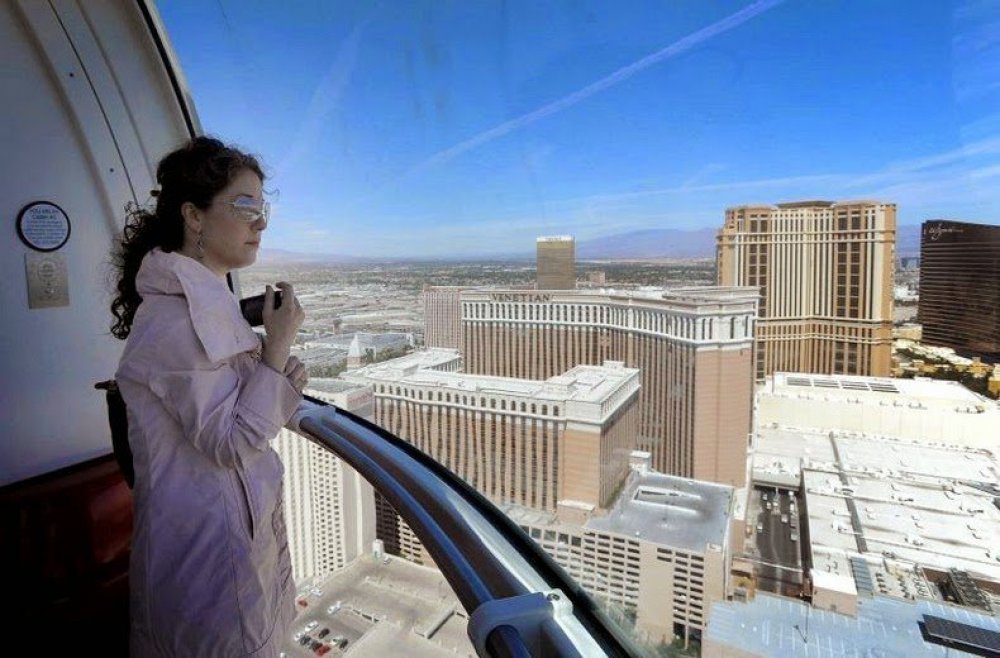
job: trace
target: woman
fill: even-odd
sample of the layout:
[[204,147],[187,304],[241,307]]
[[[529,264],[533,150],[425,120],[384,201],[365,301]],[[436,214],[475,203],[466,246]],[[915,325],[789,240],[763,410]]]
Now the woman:
[[289,349],[305,316],[290,284],[278,283],[284,298],[278,309],[273,308],[274,290],[266,286],[263,343],[240,314],[238,302],[227,286],[226,273],[254,263],[269,213],[262,195],[263,172],[256,159],[210,138],[197,138],[163,158],[157,168],[156,212],[133,210],[116,254],[119,293],[112,304],[114,336],[128,339],[115,377],[128,409],[129,439],[135,470],[135,524],[130,567],[132,656],[274,656],[287,638],[294,615],[294,594],[282,506],[282,464],[269,443],[294,412],[306,382],[305,370]]

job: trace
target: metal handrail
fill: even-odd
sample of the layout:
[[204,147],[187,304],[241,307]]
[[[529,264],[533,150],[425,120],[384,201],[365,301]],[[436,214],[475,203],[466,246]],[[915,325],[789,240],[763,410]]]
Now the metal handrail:
[[[360,473],[386,499],[414,531],[470,616],[469,634],[480,655],[541,655],[552,656],[639,656],[643,654],[623,631],[614,625],[592,599],[523,530],[481,494],[434,459],[377,425],[318,399],[307,396],[287,426],[336,455]],[[505,624],[510,630],[495,632]],[[503,616],[513,614],[513,622]]]

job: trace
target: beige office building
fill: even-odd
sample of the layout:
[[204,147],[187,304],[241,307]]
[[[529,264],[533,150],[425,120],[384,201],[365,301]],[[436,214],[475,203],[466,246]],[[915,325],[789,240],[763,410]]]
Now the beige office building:
[[758,294],[751,288],[703,288],[622,292],[604,291],[541,292],[472,290],[461,293],[464,367],[468,373],[527,379],[547,379],[581,364],[600,364],[607,360],[619,361],[641,372],[639,449],[651,452],[655,471],[743,487],[746,480],[746,456],[751,419],[753,330]]
[[[600,366],[579,366],[542,382],[472,375],[435,369],[448,362],[448,350],[430,350],[346,373],[344,379],[371,386],[375,401],[374,422],[426,452],[496,503],[511,503],[542,510],[555,510],[558,501],[569,501],[599,509],[610,505],[629,469],[629,456],[635,445],[638,417],[639,372],[612,361]],[[383,501],[378,501],[378,535],[388,550],[425,564],[429,559],[409,529],[399,521]]]
[[[335,455],[289,429],[282,429],[274,442],[274,447],[285,467],[283,502],[289,541],[289,551],[294,581],[298,584],[325,578],[369,550],[375,538],[375,505],[373,488],[360,474]],[[371,419],[375,401],[370,389],[334,379],[316,379],[311,381],[305,392],[365,418]]]
[[776,371],[883,376],[890,375],[892,340],[893,270],[896,233],[896,205],[869,201],[843,202],[805,201],[761,206],[743,206],[726,209],[725,224],[717,236],[717,268],[719,285],[760,287],[761,296],[757,331],[756,378],[760,380]]
[[424,312],[424,345],[429,348],[442,348],[459,349],[461,345],[461,327],[460,298],[461,292],[469,288],[461,286],[425,286],[422,293]]
[[536,256],[537,282],[536,286],[538,290],[571,290],[576,288],[575,246],[574,238],[569,236],[556,236],[552,237],[539,237],[536,241]]

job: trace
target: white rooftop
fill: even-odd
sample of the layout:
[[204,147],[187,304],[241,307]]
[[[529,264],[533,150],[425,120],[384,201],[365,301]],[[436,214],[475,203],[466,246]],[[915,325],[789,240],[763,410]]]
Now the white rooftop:
[[411,355],[350,371],[342,376],[353,381],[386,382],[429,387],[442,391],[487,393],[528,398],[533,400],[574,401],[596,403],[604,402],[626,385],[633,385],[638,390],[639,369],[626,368],[622,362],[607,361],[601,366],[579,365],[560,375],[553,376],[546,380],[532,380],[441,371],[428,368],[448,361],[448,354],[458,356],[458,351],[441,349],[418,353]]
[[[603,533],[612,533],[657,544],[700,553],[710,550],[721,550],[727,543],[734,488],[725,485],[651,472],[642,473],[633,469],[612,508],[598,516],[589,516],[582,525],[583,529]],[[558,518],[555,513],[507,503],[499,506],[515,523],[537,527],[558,526],[572,525]],[[574,501],[560,501],[560,506],[574,506]],[[594,507],[588,505],[584,511],[592,512]]]
[[857,617],[816,609],[803,602],[759,592],[751,603],[717,602],[712,605],[707,626],[703,635],[704,645],[715,651],[720,646],[738,650],[740,655],[785,658],[838,658],[847,656],[897,658],[934,658],[968,654],[925,642],[919,625],[925,613],[995,632],[1000,632],[1000,618],[991,617],[962,608],[925,601],[909,602],[878,596],[871,599],[859,599]]
[[838,375],[822,375],[778,372],[768,379],[768,390],[777,393],[786,392],[790,393],[854,399],[863,404],[878,404],[887,399],[896,406],[907,407],[912,401],[956,407],[996,407],[996,402],[975,393],[956,381],[936,380],[920,377],[909,379]]
[[650,472],[643,474],[637,471],[632,471],[621,493],[606,515],[592,518],[584,525],[589,529],[634,537],[655,543],[700,552],[710,549],[719,550],[726,545],[734,490],[731,486]]
[[803,470],[803,481],[812,547],[857,554],[874,554],[938,569],[960,568],[975,576],[1000,583],[1000,510],[993,505],[993,496],[976,488],[953,484],[902,480],[875,474],[869,475],[849,474],[846,484],[837,470]]
[[[990,486],[1000,486],[1000,459],[986,450],[881,437],[864,436],[857,432],[765,427],[759,428],[753,458],[753,479],[756,483],[797,487],[801,483],[804,492],[814,566],[824,573],[850,575],[846,560],[850,554],[883,557],[945,570],[952,566],[1000,583],[1000,510],[994,504]],[[851,501],[858,515],[852,516]]]
[[432,369],[451,364],[461,360],[461,354],[458,349],[440,348],[427,348],[393,359],[352,370],[345,374],[358,374],[366,376],[385,378],[390,377],[403,377],[410,373],[426,369]]

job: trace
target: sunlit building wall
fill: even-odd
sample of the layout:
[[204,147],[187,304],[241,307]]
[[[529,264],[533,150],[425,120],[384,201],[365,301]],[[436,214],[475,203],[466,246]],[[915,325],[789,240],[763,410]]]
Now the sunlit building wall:
[[918,320],[922,327],[922,339],[925,344],[949,347],[964,355],[984,357],[992,361],[1000,360],[1000,227],[954,221],[934,220],[925,222],[922,226]]
[[469,290],[462,293],[463,358],[468,373],[543,380],[582,364],[596,364],[615,359],[641,372],[639,448],[652,454],[654,469],[666,473],[739,486],[745,485],[753,378],[753,336],[758,294],[754,289],[705,287],[618,293],[601,291],[534,292]]
[[461,327],[460,298],[461,292],[467,288],[460,286],[425,286],[422,295],[424,311],[424,343],[426,347],[433,347],[457,349],[461,347]]
[[756,378],[760,380],[776,371],[888,376],[891,368],[894,251],[896,240],[896,205],[869,201],[845,202],[807,201],[769,205],[727,208],[725,222],[717,237],[717,271],[720,286],[757,286],[761,295],[757,330]]
[[[360,554],[369,550],[375,537],[375,511],[373,490],[370,484],[342,460],[296,433],[283,428],[273,444],[285,468],[283,498],[293,575],[296,584],[315,578],[320,579],[343,567]],[[311,384],[305,392],[365,418],[372,418],[373,400],[370,390],[335,380],[319,380]]]
[[652,473],[632,472],[613,509],[604,515],[560,509],[554,516],[523,508],[505,507],[505,511],[593,596],[610,607],[612,617],[624,613],[635,618],[635,629],[643,640],[655,644],[677,637],[688,638],[704,630],[711,602],[727,600],[727,576],[732,557],[729,549],[734,490],[727,486]]
[[538,290],[573,290],[576,286],[575,245],[575,238],[568,236],[555,236],[551,237],[539,237],[536,241],[536,265],[537,271],[536,286]]
[[[351,372],[343,376],[354,383],[371,385],[375,399],[375,422],[429,454],[494,501],[553,511],[561,500],[600,508],[608,506],[628,472],[628,457],[635,447],[638,413],[639,372],[612,361],[600,366],[580,366],[543,382],[452,373],[425,369],[420,353]],[[426,564],[429,560],[410,530],[392,514],[386,502],[377,500],[379,535],[388,550]]]

